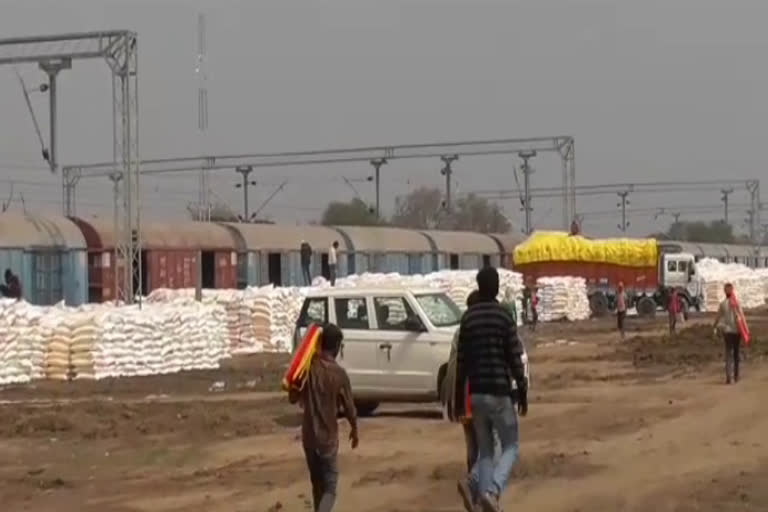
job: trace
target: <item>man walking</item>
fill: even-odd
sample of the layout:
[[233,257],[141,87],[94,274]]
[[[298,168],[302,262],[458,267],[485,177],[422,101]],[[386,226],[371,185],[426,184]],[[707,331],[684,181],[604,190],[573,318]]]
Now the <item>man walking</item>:
[[627,310],[626,303],[626,294],[623,282],[619,282],[617,289],[616,309],[617,315],[617,326],[622,340],[625,340],[625,323]]
[[302,240],[300,247],[300,254],[301,264],[304,281],[306,286],[310,286],[312,278],[310,268],[311,266],[312,248],[309,243],[304,240]]
[[[479,297],[477,302],[466,311],[461,320],[457,350],[457,362],[454,405],[458,416],[465,416],[465,389],[468,382],[472,422],[478,444],[479,502],[484,512],[498,512],[500,496],[506,486],[512,469],[518,458],[519,431],[515,400],[521,416],[526,415],[528,406],[527,389],[523,360],[523,347],[517,335],[517,328],[510,315],[496,300],[499,288],[499,276],[496,268],[488,267],[478,271],[477,280]],[[502,448],[498,462],[494,463],[494,430],[498,435]],[[517,392],[513,396],[510,377],[515,381]]]
[[713,328],[716,334],[722,332],[725,348],[725,358],[726,384],[739,381],[740,350],[740,346],[742,338],[741,330],[738,323],[743,323],[744,329],[748,329],[744,315],[734,293],[733,286],[730,282],[723,287],[726,297],[720,304]]
[[334,241],[332,245],[329,250],[328,260],[329,268],[329,279],[331,286],[335,286],[336,279],[337,275],[337,252],[339,245],[338,241]]
[[356,448],[359,442],[355,409],[349,379],[345,371],[336,361],[344,337],[341,331],[335,324],[325,324],[322,330],[319,353],[313,358],[304,386],[300,392],[292,390],[288,396],[291,403],[300,402],[303,409],[302,440],[312,486],[314,512],[330,512],[335,504],[338,475],[337,457],[339,440],[337,418],[338,412],[342,410],[351,427],[350,438],[352,449]]

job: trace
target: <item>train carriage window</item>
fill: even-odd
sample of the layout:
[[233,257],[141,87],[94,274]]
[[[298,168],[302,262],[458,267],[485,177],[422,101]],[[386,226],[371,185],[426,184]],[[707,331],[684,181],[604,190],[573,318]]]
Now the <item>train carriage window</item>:
[[667,267],[667,271],[670,272],[677,272],[677,261],[668,261]]
[[483,254],[485,255],[482,255],[483,267],[490,267],[491,265],[491,256],[487,254]]
[[687,262],[685,261],[679,261],[678,264],[678,272],[684,273],[687,272]]

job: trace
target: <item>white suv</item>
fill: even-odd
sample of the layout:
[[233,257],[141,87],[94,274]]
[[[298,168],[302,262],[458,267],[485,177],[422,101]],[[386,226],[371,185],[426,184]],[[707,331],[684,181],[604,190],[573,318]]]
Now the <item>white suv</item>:
[[340,327],[345,337],[337,360],[348,372],[359,413],[363,415],[372,413],[380,402],[428,402],[437,401],[450,354],[452,338],[461,318],[461,311],[445,293],[435,289],[373,288],[331,288],[311,291],[305,300],[298,320],[294,338],[294,350],[310,324],[331,322]]

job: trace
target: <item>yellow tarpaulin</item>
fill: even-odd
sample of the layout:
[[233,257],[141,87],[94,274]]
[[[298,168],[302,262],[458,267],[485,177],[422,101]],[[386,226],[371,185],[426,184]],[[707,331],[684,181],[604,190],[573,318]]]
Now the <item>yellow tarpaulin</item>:
[[653,239],[612,239],[592,240],[579,236],[572,236],[564,232],[557,232],[541,231],[533,234],[524,242],[516,247],[514,255],[514,264],[538,263],[552,261],[578,261],[594,263],[604,263],[636,267],[656,266],[658,254],[657,242]]

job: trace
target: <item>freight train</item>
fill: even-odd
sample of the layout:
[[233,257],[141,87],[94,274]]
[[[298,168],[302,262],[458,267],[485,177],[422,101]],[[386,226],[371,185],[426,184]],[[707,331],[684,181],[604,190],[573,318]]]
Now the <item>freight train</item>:
[[[313,247],[312,276],[328,276],[328,250],[334,241],[339,241],[338,276],[367,272],[425,273],[442,269],[475,269],[488,265],[514,269],[513,249],[524,240],[520,235],[400,229],[392,227],[369,227],[220,223],[180,222],[145,222],[142,226],[142,246],[143,282],[133,286],[147,293],[158,288],[188,288],[200,285],[204,288],[241,288],[271,284],[278,286],[303,285],[299,248],[303,240]],[[24,299],[35,304],[54,304],[64,300],[69,305],[113,300],[115,296],[115,275],[121,275],[122,261],[114,261],[116,238],[112,221],[5,212],[0,215],[0,270],[10,269],[21,278]],[[768,249],[756,254],[752,247],[661,242],[672,251],[691,253],[696,260],[713,257],[725,262],[739,262],[754,267],[768,267]]]

